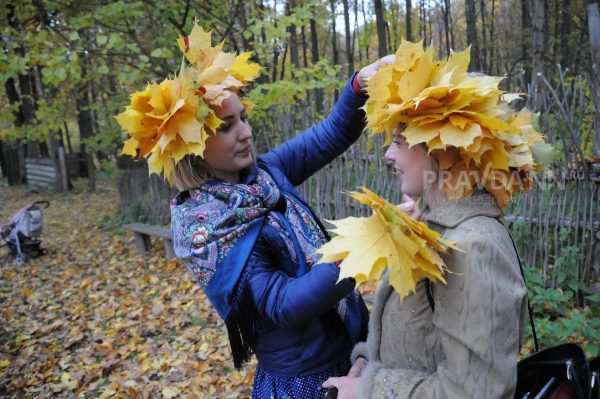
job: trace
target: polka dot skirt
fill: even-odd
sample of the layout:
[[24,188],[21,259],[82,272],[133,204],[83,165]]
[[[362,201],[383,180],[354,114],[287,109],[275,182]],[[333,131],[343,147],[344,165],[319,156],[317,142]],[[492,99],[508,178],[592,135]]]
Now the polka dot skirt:
[[274,375],[267,372],[260,366],[257,366],[253,387],[252,399],[323,399],[326,391],[321,385],[330,377],[346,376],[351,366],[350,362],[347,362],[342,365],[313,374],[300,377],[286,377]]

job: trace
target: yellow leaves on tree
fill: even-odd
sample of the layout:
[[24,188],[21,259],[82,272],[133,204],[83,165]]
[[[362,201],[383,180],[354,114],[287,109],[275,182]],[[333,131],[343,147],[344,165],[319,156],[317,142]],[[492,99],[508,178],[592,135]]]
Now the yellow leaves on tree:
[[353,198],[373,209],[373,214],[367,218],[352,217],[332,222],[335,226],[331,231],[337,235],[317,251],[323,255],[321,261],[330,262],[341,260],[339,280],[350,277],[355,278],[357,287],[363,283],[372,280],[378,281],[387,265],[389,272],[390,283],[402,299],[415,290],[417,282],[424,278],[445,283],[443,275],[446,269],[443,259],[436,251],[446,253],[449,248],[458,249],[454,244],[441,238],[440,234],[426,226],[424,223],[414,220],[401,210],[364,187],[362,192],[349,193]]
[[[458,199],[471,195],[476,184],[480,183],[495,196],[501,206],[506,205],[513,193],[531,185],[530,171],[540,169],[532,153],[532,148],[542,142],[543,136],[531,126],[531,113],[523,112],[518,114],[508,106],[508,102],[520,97],[514,93],[504,93],[498,86],[503,78],[467,73],[470,57],[470,49],[452,53],[446,61],[434,61],[432,46],[425,51],[421,43],[402,41],[393,63],[381,67],[368,83],[369,98],[366,103],[367,127],[375,133],[386,132],[386,146],[391,143],[394,130],[398,127],[410,146],[423,143],[436,159],[443,158],[443,171],[449,171],[452,177],[444,183],[444,189],[449,199]],[[549,149],[538,145],[547,154]],[[457,177],[456,172],[467,172]],[[516,175],[510,174],[516,170]]]
[[[136,157],[148,157],[149,173],[163,174],[171,184],[170,176],[174,165],[186,155],[197,155],[202,157],[205,149],[205,142],[216,130],[222,122],[215,115],[213,107],[220,106],[223,100],[241,89],[258,76],[261,68],[258,64],[249,62],[252,53],[248,52],[238,55],[222,52],[223,42],[213,47],[211,43],[211,32],[206,32],[196,23],[188,37],[182,36],[177,40],[180,48],[193,67],[187,67],[183,63],[179,75],[173,79],[166,79],[159,84],[149,83],[144,91],[133,93],[131,97],[131,104],[116,118],[121,127],[132,136],[125,142],[122,153]],[[248,109],[253,106],[246,100],[244,104]]]

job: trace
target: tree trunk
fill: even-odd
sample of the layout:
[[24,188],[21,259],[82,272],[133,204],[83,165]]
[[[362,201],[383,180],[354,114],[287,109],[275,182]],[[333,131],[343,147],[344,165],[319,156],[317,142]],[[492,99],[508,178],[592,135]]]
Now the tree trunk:
[[375,11],[376,17],[376,25],[378,40],[378,53],[379,59],[383,57],[388,54],[387,48],[387,44],[385,28],[385,22],[383,5],[382,0],[374,0]]
[[471,59],[470,70],[480,72],[481,70],[479,42],[478,43],[476,20],[475,0],[465,0],[465,13],[467,28],[467,41],[471,46]]
[[287,57],[288,49],[289,47],[287,42],[284,46],[284,50],[281,62],[281,69],[280,76],[280,80],[283,80],[285,76],[285,62]]
[[[566,10],[570,10],[572,6],[571,4],[571,0],[564,0],[563,12],[562,12],[561,35],[561,41],[560,39],[561,47],[560,53],[561,57],[561,64],[564,66],[570,66],[572,59],[570,42],[569,38],[572,30],[572,24],[571,13]],[[589,19],[588,22],[589,25]]]
[[489,73],[487,58],[487,54],[488,48],[487,44],[486,21],[485,22],[486,15],[486,11],[485,0],[480,0],[481,18],[482,47],[481,50],[481,68],[484,72]]
[[[297,33],[295,24],[291,23],[287,28],[290,38],[288,47],[290,52],[290,60],[294,68],[291,68],[291,75],[293,79],[295,69],[299,69],[300,64]],[[288,0],[286,3],[287,10],[287,14],[290,15],[293,13],[296,7],[296,3],[295,0]],[[283,61],[285,63],[285,56]]]
[[304,68],[308,68],[307,44],[306,37],[305,26],[303,25],[301,28],[301,40],[302,44],[303,64]]
[[455,50],[455,38],[453,30],[453,19],[451,10],[452,4],[448,2],[449,11],[448,13],[450,32],[450,41],[451,49]]
[[359,26],[358,21],[358,0],[354,0],[354,22],[355,22],[353,30],[352,45],[352,52],[354,55],[355,49],[355,44],[357,44],[359,60],[359,63],[362,63],[362,52],[360,46]]
[[[9,185],[18,185],[23,183],[26,181],[22,177],[26,174],[20,170],[23,164],[19,158],[19,153],[17,149],[19,146],[19,142],[13,143],[7,142],[3,149],[4,150],[3,157],[6,164],[3,168],[3,172],[7,177]],[[5,82],[5,91],[10,105],[20,102],[14,79],[9,77]],[[15,120],[14,121],[14,126],[18,128],[23,125],[23,117],[19,108],[14,111]]]
[[521,0],[521,56],[524,66],[524,80],[527,84],[531,82],[532,65],[531,61],[532,57],[530,53],[531,25],[531,13],[530,0]]
[[347,76],[350,77],[354,71],[353,51],[351,41],[352,38],[350,28],[349,11],[348,0],[342,0],[344,13],[345,29],[345,46],[346,56],[348,67],[347,72]]
[[412,7],[411,0],[407,0],[405,1],[406,13],[406,36],[408,41],[413,41],[412,28]]
[[[86,166],[88,181],[88,186],[91,192],[95,190],[95,167],[93,161],[93,153],[87,149],[87,147],[83,141],[87,138],[93,137],[94,133],[92,116],[90,108],[88,85],[85,83],[80,88],[77,95],[76,104],[78,113],[77,116],[77,121],[81,140],[80,151],[81,156]],[[82,77],[85,82],[86,70],[86,69],[82,64]]]
[[444,22],[445,35],[446,47],[446,55],[449,56],[451,47],[449,34],[450,35],[449,14],[450,13],[449,6],[449,0],[444,0],[444,4],[442,12],[443,12]]
[[7,176],[7,167],[4,154],[3,144],[1,140],[0,141],[0,176]]
[[427,0],[426,17],[426,22],[428,26],[428,29],[430,37],[430,44],[432,44],[433,40],[433,31],[432,24],[433,19],[431,16],[431,12],[432,8],[430,2],[430,0]]
[[[319,60],[318,39],[316,22],[314,18],[310,18],[311,42],[311,50],[312,62],[313,66],[317,64]],[[322,89],[318,88],[315,91],[315,101],[317,113],[322,114],[324,110],[324,104],[323,93]]]
[[423,41],[426,45],[427,41],[427,36],[425,18],[425,9],[424,0],[420,0],[419,3],[419,22],[420,20],[419,29],[420,35],[423,40]]
[[[339,58],[337,46],[337,40],[336,21],[336,17],[335,0],[330,0],[330,5],[332,20],[332,40],[333,60],[333,64],[335,65],[339,64]],[[334,92],[335,101],[337,101],[339,94],[339,92],[336,88]]]
[[544,37],[545,13],[544,0],[533,0],[533,16],[532,20],[533,30],[532,62],[533,70],[533,81],[537,81],[537,74],[539,73],[544,74],[544,46],[545,48]]
[[594,103],[595,107],[594,122],[595,131],[594,152],[594,157],[600,157],[600,9],[599,11],[600,5],[598,1],[591,1],[587,6],[588,22],[591,51],[591,59],[592,63],[591,68],[591,77]]
[[[365,4],[364,0],[362,0],[362,8],[363,22],[363,26],[366,27],[368,23],[365,10]],[[369,41],[366,43],[365,54],[366,59],[369,60],[369,53],[370,41],[371,37],[369,35]]]
[[495,70],[494,65],[495,67],[494,50],[495,45],[494,38],[494,32],[495,4],[495,0],[492,0],[491,18],[490,23],[490,62],[489,69],[491,74],[495,74]]

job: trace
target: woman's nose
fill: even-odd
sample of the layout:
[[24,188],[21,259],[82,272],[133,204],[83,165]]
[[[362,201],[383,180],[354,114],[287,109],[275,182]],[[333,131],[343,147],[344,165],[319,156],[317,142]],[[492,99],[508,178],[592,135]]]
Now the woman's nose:
[[388,162],[389,163],[393,162],[394,160],[392,156],[392,146],[388,147],[384,155],[384,160]]
[[248,123],[243,123],[242,126],[239,136],[239,140],[242,141],[248,140],[252,138],[253,136],[251,130],[251,129]]

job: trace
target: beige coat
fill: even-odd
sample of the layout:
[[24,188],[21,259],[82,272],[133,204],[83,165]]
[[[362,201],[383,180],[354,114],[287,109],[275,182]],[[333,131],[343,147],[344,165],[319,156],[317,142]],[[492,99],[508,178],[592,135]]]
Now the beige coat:
[[408,296],[401,302],[385,276],[378,288],[370,318],[368,339],[354,348],[352,361],[361,355],[369,360],[362,372],[359,384],[359,399],[400,398],[449,398],[456,399],[477,398],[481,399],[514,398],[517,358],[521,345],[527,316],[526,289],[510,237],[506,229],[497,218],[501,217],[501,211],[490,194],[480,194],[467,199],[452,201],[430,212],[425,219],[429,226],[441,232],[445,239],[456,241],[464,253],[455,251],[444,257],[446,264],[453,273],[446,276],[447,284],[432,284],[435,312],[429,306],[423,281],[418,284],[416,293]]

